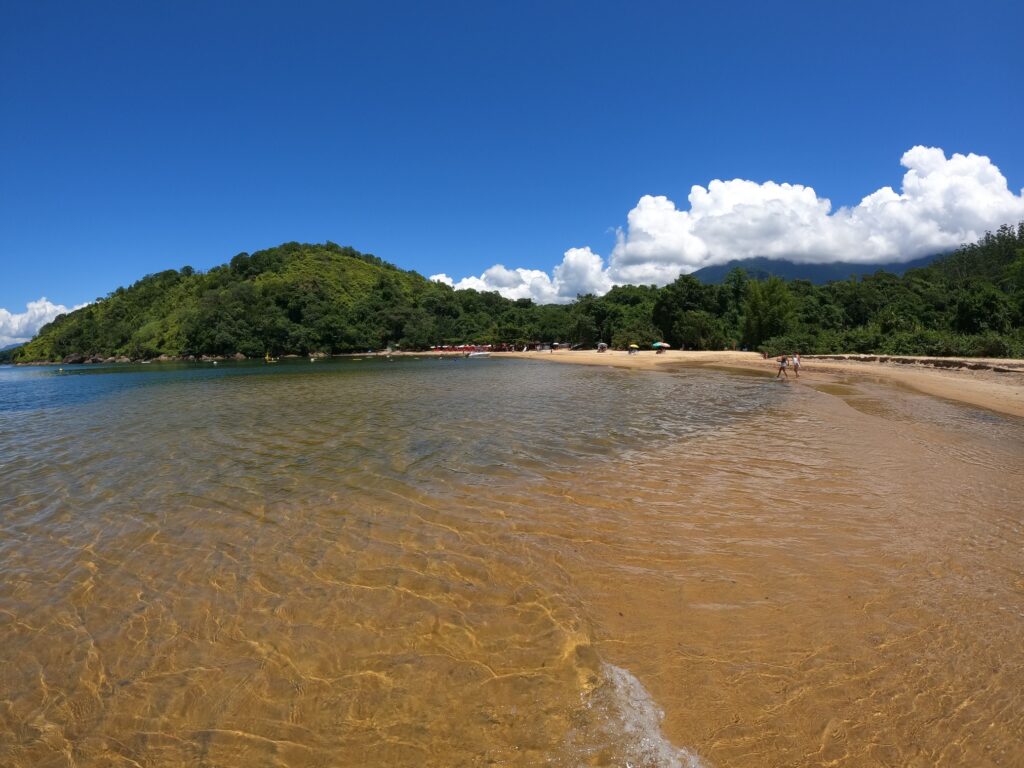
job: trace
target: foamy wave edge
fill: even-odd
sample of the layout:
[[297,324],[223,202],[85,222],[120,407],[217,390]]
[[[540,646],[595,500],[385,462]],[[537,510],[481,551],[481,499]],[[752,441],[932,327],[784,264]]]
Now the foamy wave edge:
[[630,768],[709,768],[693,751],[675,746],[661,733],[661,723],[664,718],[664,713],[638,679],[627,670],[605,662],[601,666],[611,700],[604,702],[610,727],[613,723],[628,756],[625,765]]

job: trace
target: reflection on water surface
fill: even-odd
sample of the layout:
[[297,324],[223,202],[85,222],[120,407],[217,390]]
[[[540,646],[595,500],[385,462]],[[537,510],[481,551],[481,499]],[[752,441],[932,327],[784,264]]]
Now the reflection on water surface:
[[821,765],[1007,765],[1021,759],[1021,556],[1022,424],[908,394],[895,397],[854,384],[837,399],[809,388],[710,371],[647,374],[495,359],[419,360],[90,369],[0,369],[0,753],[10,765]]

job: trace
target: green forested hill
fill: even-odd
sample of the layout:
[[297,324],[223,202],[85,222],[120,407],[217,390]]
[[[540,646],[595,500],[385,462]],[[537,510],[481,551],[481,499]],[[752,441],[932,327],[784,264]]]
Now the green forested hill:
[[252,254],[238,254],[228,263],[201,274],[188,267],[154,274],[45,326],[34,340],[12,352],[15,362],[61,360],[69,356],[147,358],[160,356],[334,353],[380,349],[389,344],[415,349],[444,344],[555,341],[592,345],[601,339],[618,347],[664,340],[678,347],[705,349],[743,347],[771,352],[832,353],[836,352],[1024,357],[1024,225],[1007,226],[923,268],[898,276],[886,272],[818,285],[803,280],[751,279],[741,270],[732,270],[720,284],[708,285],[689,274],[664,287],[619,285],[603,297],[583,296],[570,305],[541,305],[471,290],[457,291],[343,246],[290,243]]
[[886,272],[816,285],[804,280],[751,280],[741,271],[732,271],[721,285],[703,285],[689,274],[660,290],[654,309],[654,321],[669,341],[692,347],[715,348],[733,343],[770,352],[839,353],[872,353],[914,355],[1024,357],[1024,222],[1014,227],[1006,226],[924,267],[907,271],[902,277]]
[[71,355],[140,357],[243,354],[250,357],[284,353],[333,352],[378,349],[391,342],[416,347],[488,337],[496,317],[517,313],[518,305],[495,295],[456,291],[388,264],[375,257],[329,243],[322,245],[290,243],[271,249],[235,256],[229,263],[201,274],[188,267],[149,275],[128,288],[120,288],[98,302],[59,318],[42,329],[37,337],[18,351],[15,360],[58,360]]

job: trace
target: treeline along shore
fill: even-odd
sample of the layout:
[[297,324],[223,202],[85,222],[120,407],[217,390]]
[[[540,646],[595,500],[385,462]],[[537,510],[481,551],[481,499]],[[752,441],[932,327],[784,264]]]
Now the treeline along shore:
[[706,284],[686,274],[667,286],[618,286],[603,296],[585,295],[566,305],[539,305],[528,299],[509,300],[492,291],[457,290],[338,244],[287,244],[250,254],[240,253],[227,263],[202,273],[186,266],[149,275],[43,327],[33,340],[4,354],[12,363],[122,361],[336,354],[394,347],[411,350],[464,343],[522,345],[536,341],[591,346],[603,341],[616,349],[660,340],[688,350],[748,349],[765,353],[912,355],[940,357],[1024,358],[1024,226],[1024,222],[986,234],[981,240],[902,276],[885,272],[817,285],[805,280],[754,279],[741,269],[733,269],[720,284]]

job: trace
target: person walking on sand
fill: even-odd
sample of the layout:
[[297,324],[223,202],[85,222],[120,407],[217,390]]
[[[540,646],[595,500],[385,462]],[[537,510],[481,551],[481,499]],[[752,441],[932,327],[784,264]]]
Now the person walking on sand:
[[786,379],[788,379],[788,373],[786,372],[786,368],[788,363],[788,359],[785,355],[781,355],[778,359],[778,371],[776,376],[776,380],[781,375],[785,376]]
[[800,377],[799,370],[800,372],[800,365],[801,365],[799,353],[795,353],[792,358],[792,365],[795,373],[795,377],[798,378]]

